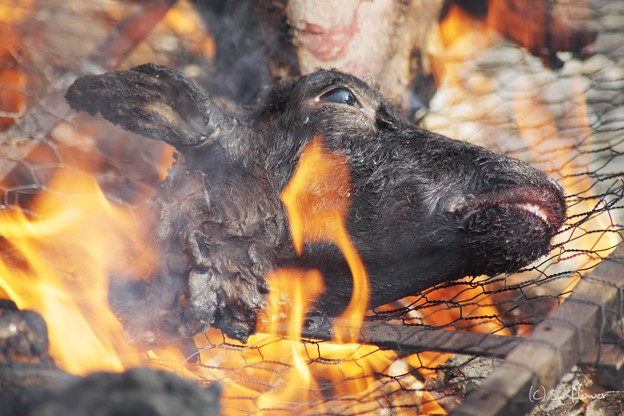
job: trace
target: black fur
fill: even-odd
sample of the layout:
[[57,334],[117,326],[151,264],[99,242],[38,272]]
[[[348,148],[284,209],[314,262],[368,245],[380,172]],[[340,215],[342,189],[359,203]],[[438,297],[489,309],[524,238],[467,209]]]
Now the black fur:
[[[550,241],[566,218],[562,189],[544,174],[519,161],[464,142],[454,140],[421,129],[406,121],[378,92],[357,78],[332,70],[322,70],[293,81],[278,82],[264,93],[256,107],[233,116],[222,113],[200,89],[171,69],[148,64],[128,71],[82,77],[68,90],[67,99],[74,108],[103,116],[129,130],[174,144],[181,154],[152,204],[159,217],[154,238],[163,254],[161,268],[149,298],[161,307],[170,329],[188,337],[210,326],[218,327],[234,338],[244,340],[252,333],[269,289],[265,277],[268,272],[284,266],[320,269],[326,278],[326,289],[313,310],[336,316],[347,306],[351,295],[351,274],[338,250],[329,243],[306,244],[302,257],[295,255],[285,211],[278,196],[292,176],[302,150],[313,137],[321,138],[327,151],[343,156],[351,174],[350,208],[346,225],[369,274],[371,308],[418,292],[437,283],[470,275],[507,273],[515,271],[550,251]],[[333,102],[326,93],[337,88],[347,88],[357,98],[357,106]],[[127,100],[138,84],[142,86],[137,97]],[[145,86],[154,85],[158,93]],[[182,120],[201,120],[191,124]]]

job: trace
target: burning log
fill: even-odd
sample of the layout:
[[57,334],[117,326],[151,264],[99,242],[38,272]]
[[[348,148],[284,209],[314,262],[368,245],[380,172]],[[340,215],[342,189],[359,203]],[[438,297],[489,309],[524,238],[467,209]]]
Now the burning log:
[[319,270],[324,276],[324,290],[307,295],[318,298],[307,312],[340,315],[357,289],[353,287],[351,270],[340,250],[323,240],[323,232],[303,228],[315,240],[297,248],[290,239],[287,215],[280,196],[310,150],[316,148],[331,156],[336,174],[328,179],[310,178],[300,195],[315,203],[305,212],[319,214],[332,204],[345,211],[347,231],[366,269],[370,291],[364,302],[374,308],[442,282],[472,275],[514,272],[549,251],[550,241],[566,218],[561,188],[546,175],[518,161],[468,143],[453,140],[415,127],[403,119],[379,93],[358,79],[336,71],[319,71],[296,80],[279,82],[266,91],[255,108],[233,115],[224,113],[198,86],[170,68],[150,64],[123,71],[79,78],[65,95],[72,108],[101,116],[130,131],[173,145],[180,153],[158,195],[152,201],[157,222],[153,237],[162,254],[161,266],[146,295],[148,305],[157,305],[156,318],[168,331],[189,337],[214,325],[235,339],[245,340],[254,330],[268,291],[267,274],[283,266]]

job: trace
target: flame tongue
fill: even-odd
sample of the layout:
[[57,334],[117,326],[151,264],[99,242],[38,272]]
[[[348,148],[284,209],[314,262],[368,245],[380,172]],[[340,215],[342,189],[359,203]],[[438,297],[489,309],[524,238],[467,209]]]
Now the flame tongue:
[[305,242],[330,242],[336,245],[347,261],[353,276],[353,289],[351,301],[340,318],[353,322],[351,330],[342,327],[335,327],[336,341],[341,342],[352,342],[355,338],[351,335],[358,332],[365,312],[368,308],[369,285],[366,270],[348,233],[345,223],[350,204],[351,184],[349,168],[343,156],[324,150],[321,138],[315,137],[305,148],[301,155],[294,175],[281,194],[281,198],[287,210],[293,241],[297,254],[301,255]]
[[30,210],[37,216],[29,219],[21,210],[2,211],[0,217],[0,234],[4,240],[2,244],[10,247],[11,256],[3,258],[0,264],[0,287],[22,309],[31,309],[43,315],[49,328],[50,352],[60,366],[71,373],[82,375],[95,371],[120,371],[140,364],[139,354],[124,341],[123,328],[110,309],[108,303],[108,281],[110,273],[132,272],[133,266],[141,262],[140,253],[133,252],[132,247],[141,247],[139,234],[131,235],[139,223],[129,211],[114,206],[108,202],[93,178],[61,171],[48,185],[50,191],[37,199]]

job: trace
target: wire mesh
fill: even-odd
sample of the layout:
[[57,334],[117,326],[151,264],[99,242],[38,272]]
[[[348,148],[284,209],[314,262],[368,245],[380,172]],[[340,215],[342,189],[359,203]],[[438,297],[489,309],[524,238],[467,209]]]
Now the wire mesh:
[[[591,17],[599,32],[592,57],[583,60],[571,54],[559,54],[565,65],[561,70],[551,70],[519,46],[500,37],[482,47],[447,51],[443,58],[448,70],[421,121],[424,127],[456,138],[470,141],[528,162],[555,178],[565,189],[569,218],[556,238],[552,253],[514,275],[471,278],[445,283],[368,313],[368,325],[473,332],[520,342],[570,295],[576,284],[612,253],[622,239],[624,182],[624,7],[619,1],[593,0]],[[51,179],[61,171],[93,175],[110,201],[131,207],[152,197],[172,160],[170,147],[132,134],[99,120],[70,113],[62,100],[67,76],[93,70],[100,71],[116,68],[101,53],[106,38],[141,1],[0,1],[0,36],[6,40],[0,47],[0,138],[1,210],[22,210],[32,217],[41,215],[31,207],[34,197],[59,191],[50,186]],[[285,413],[362,415],[367,414],[409,414],[453,409],[466,393],[493,371],[503,354],[493,354],[496,358],[452,354],[452,350],[427,351],[426,346],[402,344],[400,335],[368,338],[369,344],[336,345],[324,339],[289,339],[285,336],[258,334],[246,345],[225,338],[219,331],[212,330],[195,338],[198,352],[180,352],[169,357],[164,351],[149,351],[143,361],[204,383],[221,383],[224,388],[221,400],[225,414]],[[154,24],[154,30],[119,60],[123,68],[150,61],[177,67],[190,77],[200,77],[214,55],[214,42],[192,5],[181,0]],[[602,342],[622,347],[622,329],[610,326],[622,319],[622,310],[605,310],[601,329],[594,336]],[[568,382],[583,390],[588,385],[587,372],[577,371]],[[2,240],[3,258],[14,254],[9,242]],[[477,348],[489,341],[473,339]],[[391,350],[382,341],[395,343]]]

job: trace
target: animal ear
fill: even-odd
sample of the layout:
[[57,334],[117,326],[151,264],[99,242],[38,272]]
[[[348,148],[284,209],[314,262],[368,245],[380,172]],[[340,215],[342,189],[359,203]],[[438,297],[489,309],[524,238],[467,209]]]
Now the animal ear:
[[94,115],[99,112],[105,119],[127,130],[155,140],[161,140],[182,151],[186,147],[201,145],[216,140],[219,131],[227,124],[235,122],[233,118],[226,116],[220,108],[214,103],[203,89],[174,69],[165,66],[153,64],[146,64],[124,71],[109,72],[99,75],[86,75],[76,80],[68,89],[65,98],[73,109]]

